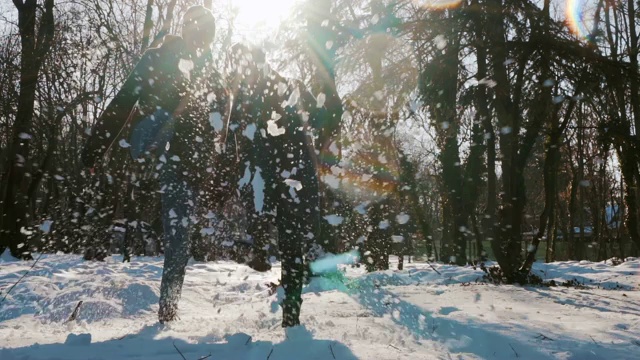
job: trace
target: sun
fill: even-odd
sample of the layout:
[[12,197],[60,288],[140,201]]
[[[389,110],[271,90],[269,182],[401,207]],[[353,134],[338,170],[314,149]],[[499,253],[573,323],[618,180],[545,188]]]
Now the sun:
[[276,29],[281,22],[283,20],[290,15],[293,8],[300,0],[276,0],[272,1],[262,0],[230,0],[231,6],[237,10],[236,26],[238,30],[256,33],[266,31],[272,31]]

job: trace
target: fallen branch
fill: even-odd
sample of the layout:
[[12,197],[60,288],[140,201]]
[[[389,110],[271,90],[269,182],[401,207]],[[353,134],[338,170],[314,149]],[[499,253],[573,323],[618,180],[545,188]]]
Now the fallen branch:
[[245,346],[251,342],[252,338],[250,335],[247,340],[244,345],[245,345]]
[[518,357],[519,359],[519,354],[518,354],[510,343],[509,344],[509,345],[515,354],[517,359]]
[[429,266],[430,266],[432,270],[434,270],[437,274],[442,275],[429,261],[426,261]]
[[272,355],[272,354],[274,350],[273,346],[267,357],[267,360],[269,360],[271,355]]
[[537,339],[542,340],[554,341],[554,340],[541,333],[537,336],[536,337]]
[[388,345],[388,346],[393,348],[399,351],[400,351],[402,350],[397,347],[391,344]]
[[82,300],[78,302],[75,308],[70,316],[65,323],[67,323],[76,320],[78,316],[80,307],[83,303],[83,301]]
[[177,347],[175,344],[175,340],[173,343],[174,348],[176,349],[183,359],[183,360],[187,360],[185,356],[183,354]]
[[2,303],[14,288],[24,279],[35,266],[43,255],[43,253],[41,253],[31,266],[23,275],[18,281],[9,288],[0,302],[1,303]]
[[331,344],[329,344],[329,346],[333,359],[336,359],[333,349]]
[[199,360],[204,360],[209,358],[213,355],[210,354],[209,355],[200,357],[200,358],[197,359]]

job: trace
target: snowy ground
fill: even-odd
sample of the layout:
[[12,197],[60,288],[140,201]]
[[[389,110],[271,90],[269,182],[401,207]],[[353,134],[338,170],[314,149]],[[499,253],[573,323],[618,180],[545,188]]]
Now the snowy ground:
[[[346,285],[317,278],[305,291],[302,317],[304,326],[285,333],[280,326],[281,312],[264,284],[279,279],[279,266],[265,274],[257,273],[245,266],[227,262],[190,264],[180,307],[180,321],[164,326],[157,324],[156,315],[162,258],[140,258],[123,265],[116,256],[104,262],[85,262],[78,256],[52,255],[43,257],[29,274],[0,305],[0,359],[148,359],[159,360],[234,359],[279,360],[308,359],[329,360],[384,359],[640,359],[640,260],[633,259],[615,267],[607,263],[567,262],[537,265],[536,270],[544,279],[576,280],[587,285],[584,289],[558,287],[546,288],[499,286],[477,283],[482,271],[435,264],[441,276],[423,263],[406,264],[405,271],[390,271],[366,275],[359,269],[348,269]],[[0,301],[9,288],[33,263],[0,259]],[[79,300],[83,301],[77,320],[66,322]]]

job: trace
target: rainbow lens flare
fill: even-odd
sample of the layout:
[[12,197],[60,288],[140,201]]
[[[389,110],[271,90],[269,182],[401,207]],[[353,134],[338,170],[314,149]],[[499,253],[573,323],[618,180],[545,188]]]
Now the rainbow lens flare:
[[593,20],[586,17],[586,0],[567,0],[566,5],[566,15],[568,24],[570,29],[572,33],[579,37],[584,39],[589,40],[590,35],[590,31],[587,25]]

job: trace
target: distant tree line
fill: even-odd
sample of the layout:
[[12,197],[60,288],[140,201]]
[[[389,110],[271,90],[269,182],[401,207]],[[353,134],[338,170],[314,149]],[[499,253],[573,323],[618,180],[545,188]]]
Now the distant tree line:
[[[389,254],[416,256],[461,265],[496,259],[507,282],[524,281],[535,260],[588,259],[635,256],[640,254],[640,133],[640,97],[638,63],[638,3],[632,0],[616,1],[595,0],[574,11],[581,14],[569,19],[557,8],[565,2],[546,0],[469,0],[442,2],[398,0],[310,0],[302,2],[271,42],[261,43],[274,69],[300,80],[311,95],[312,130],[320,180],[322,229],[318,235],[324,250],[335,253],[358,248],[368,270],[389,269]],[[15,0],[0,32],[0,253],[8,248],[13,255],[28,260],[34,251],[83,253],[88,258],[100,258],[115,251],[131,255],[153,255],[162,251],[159,205],[152,172],[129,159],[126,149],[115,146],[105,161],[91,171],[82,167],[78,157],[90,128],[146,48],[158,46],[164,35],[177,32],[177,20],[191,3],[185,0],[99,1]],[[243,214],[236,201],[229,201],[221,214],[212,214],[203,221],[193,252],[202,260],[235,255],[242,247],[232,246],[243,234]],[[220,21],[213,59],[223,74],[234,36],[234,12],[221,2],[206,2]]]

